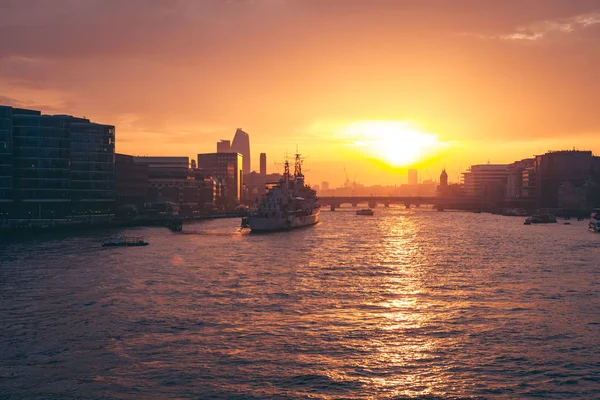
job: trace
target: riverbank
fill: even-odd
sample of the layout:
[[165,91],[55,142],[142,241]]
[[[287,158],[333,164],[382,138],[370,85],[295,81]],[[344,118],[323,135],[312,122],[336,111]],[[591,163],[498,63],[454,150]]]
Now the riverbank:
[[7,238],[11,235],[34,235],[39,233],[52,232],[70,232],[90,230],[122,228],[131,227],[154,226],[162,226],[179,231],[185,222],[229,218],[240,218],[248,215],[246,212],[233,213],[217,213],[201,215],[187,216],[142,216],[134,218],[125,219],[113,218],[105,216],[99,216],[75,218],[71,219],[18,219],[3,221],[0,225],[0,237]]

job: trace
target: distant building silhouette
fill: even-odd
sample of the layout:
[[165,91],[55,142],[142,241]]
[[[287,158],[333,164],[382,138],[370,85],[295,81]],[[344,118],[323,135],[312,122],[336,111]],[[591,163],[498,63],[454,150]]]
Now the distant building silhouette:
[[232,203],[239,202],[241,198],[242,186],[242,176],[241,165],[243,162],[243,157],[238,153],[231,152],[229,153],[212,153],[198,154],[198,168],[204,172],[205,176],[209,176],[215,179],[224,186],[224,191],[223,196],[228,202]]
[[221,141],[217,142],[217,152],[220,153],[227,153],[231,152],[231,142],[228,140],[219,140]]
[[267,173],[267,166],[266,153],[260,153],[260,175],[266,175]]
[[409,169],[408,172],[408,184],[411,185],[417,185],[418,183],[418,171],[415,169]]
[[330,186],[329,187],[329,182],[325,181],[324,180],[321,184],[321,191],[322,189],[324,191],[329,190]]
[[120,154],[115,154],[116,189],[117,193],[117,204],[118,208],[128,205],[135,205],[139,211],[147,200],[149,187],[148,176],[148,164],[136,163],[132,155]]
[[447,187],[448,185],[448,176],[445,169],[443,169],[441,174],[440,177],[440,186],[443,187]]
[[233,152],[239,153],[243,156],[242,167],[243,174],[250,174],[251,170],[250,147],[249,134],[238,128],[234,136],[230,151]]

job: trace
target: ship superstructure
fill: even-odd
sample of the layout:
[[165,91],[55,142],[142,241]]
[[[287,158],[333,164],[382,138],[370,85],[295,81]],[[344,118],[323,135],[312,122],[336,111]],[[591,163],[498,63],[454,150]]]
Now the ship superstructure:
[[316,192],[305,184],[305,178],[302,172],[302,161],[300,154],[296,154],[293,173],[290,172],[290,166],[287,160],[284,165],[284,172],[280,181],[269,188],[262,202],[255,204],[246,222],[253,232],[285,230],[293,229],[316,224],[319,218],[320,208]]

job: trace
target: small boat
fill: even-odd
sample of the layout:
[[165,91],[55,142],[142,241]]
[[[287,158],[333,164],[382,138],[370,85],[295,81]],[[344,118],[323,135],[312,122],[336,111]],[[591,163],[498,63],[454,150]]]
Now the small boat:
[[109,239],[109,241],[104,243],[101,247],[131,247],[146,246],[150,243],[144,241],[144,239],[140,237],[117,237]]
[[555,216],[549,213],[536,213],[538,214],[534,214],[530,217],[526,218],[526,219],[524,223],[525,225],[547,223],[556,223],[557,221]]
[[367,209],[362,209],[357,211],[356,214],[357,215],[362,215],[373,216],[374,214],[373,210],[369,208]]

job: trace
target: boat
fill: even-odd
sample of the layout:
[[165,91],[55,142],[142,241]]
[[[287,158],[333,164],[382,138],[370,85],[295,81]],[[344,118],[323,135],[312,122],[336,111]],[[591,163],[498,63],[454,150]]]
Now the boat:
[[370,216],[374,215],[374,213],[372,209],[368,208],[369,209],[362,209],[357,211],[356,214],[357,215],[365,215]]
[[589,225],[588,226],[590,231],[595,232],[600,232],[600,209],[594,209],[591,214],[590,217]]
[[302,160],[299,153],[295,157],[294,174],[290,173],[289,161],[285,161],[283,177],[278,182],[270,184],[267,192],[263,200],[252,208],[247,219],[242,219],[242,227],[249,226],[251,232],[264,232],[289,230],[317,224],[319,220],[320,208],[315,190],[305,184],[305,178],[302,172]]
[[557,222],[556,218],[553,214],[547,213],[536,213],[526,219],[524,223],[526,225],[534,224],[551,223],[555,223]]
[[101,247],[133,247],[146,246],[150,244],[144,241],[143,237],[117,237],[109,239],[109,241],[104,243]]

